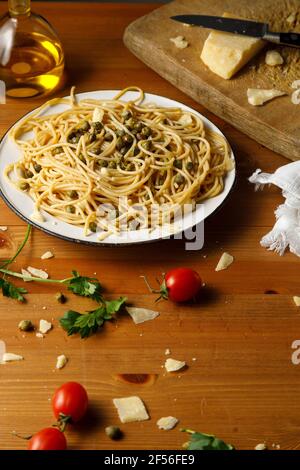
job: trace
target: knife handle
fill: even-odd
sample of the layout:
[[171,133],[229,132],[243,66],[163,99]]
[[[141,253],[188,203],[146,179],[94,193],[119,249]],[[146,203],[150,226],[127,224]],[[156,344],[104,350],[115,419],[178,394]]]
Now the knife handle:
[[280,44],[284,45],[288,45],[294,47],[299,47],[300,49],[300,34],[294,33],[280,33]]

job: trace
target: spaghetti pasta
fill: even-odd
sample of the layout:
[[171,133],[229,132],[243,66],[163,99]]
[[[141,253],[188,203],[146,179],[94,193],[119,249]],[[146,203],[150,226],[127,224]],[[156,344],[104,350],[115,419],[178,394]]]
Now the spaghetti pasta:
[[[83,227],[86,233],[101,230],[101,240],[108,234],[119,231],[124,219],[134,219],[138,206],[143,208],[144,223],[139,222],[134,228],[150,227],[152,206],[163,208],[157,219],[158,226],[175,217],[176,209],[188,204],[195,204],[220,193],[223,188],[225,175],[233,166],[228,143],[224,137],[205,128],[203,121],[198,115],[178,108],[161,107],[151,103],[144,104],[144,92],[135,86],[122,90],[113,100],[101,100],[85,99],[78,102],[73,88],[69,99],[55,99],[48,102],[12,129],[11,136],[22,151],[20,160],[6,167],[5,173],[10,182],[34,200],[34,217],[41,219],[41,209],[67,223]],[[68,104],[68,108],[59,113],[44,115],[44,111],[59,103]],[[127,91],[138,91],[137,99],[130,101],[122,100]],[[125,229],[133,229],[129,222]]]

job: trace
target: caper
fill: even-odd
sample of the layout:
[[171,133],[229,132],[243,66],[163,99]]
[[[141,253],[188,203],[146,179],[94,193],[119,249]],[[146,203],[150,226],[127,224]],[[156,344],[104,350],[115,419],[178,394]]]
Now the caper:
[[66,303],[67,299],[65,295],[63,293],[59,292],[55,294],[55,297],[58,302],[62,304]]
[[193,162],[189,162],[191,161],[187,162],[187,163],[186,167],[188,171],[192,171],[194,167],[194,166]]
[[178,160],[175,160],[173,164],[175,168],[181,169],[182,167],[182,161]]
[[160,177],[158,181],[158,183],[161,187],[164,183],[164,178],[162,177]]
[[178,184],[182,184],[183,183],[185,179],[182,174],[178,173],[176,176],[174,181]]
[[126,125],[129,129],[133,129],[134,128],[136,124],[136,120],[131,117],[131,118],[127,120],[125,124],[126,124]]
[[105,428],[105,432],[108,437],[113,440],[116,440],[121,438],[122,436],[122,432],[119,427],[115,426],[109,426]]
[[119,129],[116,131],[116,135],[119,137],[123,137],[125,135],[125,131],[123,129]]
[[66,212],[71,213],[69,214],[74,214],[76,210],[74,206],[72,205],[68,205],[66,208]]
[[116,161],[110,161],[108,165],[108,168],[112,169],[116,169],[117,168],[117,164]]
[[134,126],[134,130],[138,131],[136,132],[141,132],[141,131],[143,127],[143,126],[142,122],[137,122]]
[[26,182],[22,182],[24,181],[20,182],[19,187],[22,191],[27,191],[29,188],[30,187],[28,183]]
[[128,149],[126,147],[122,147],[120,150],[120,152],[123,156],[124,155],[127,153]]
[[123,138],[123,141],[128,144],[131,144],[133,142],[133,138],[130,134],[126,134]]
[[78,194],[76,190],[71,190],[67,192],[67,196],[72,199],[74,199],[78,197]]
[[124,168],[124,169],[128,171],[132,171],[135,170],[135,165],[131,162],[132,163],[127,163]]
[[137,146],[136,148],[135,146],[133,155],[136,156],[140,154],[140,150]]
[[144,148],[144,149],[149,151],[152,150],[152,142],[148,140],[149,141],[146,141],[142,144]]
[[97,231],[97,223],[95,222],[91,222],[89,225],[89,227],[90,231],[95,232]]
[[96,132],[100,132],[103,128],[103,124],[99,121],[95,122],[93,122],[92,125],[93,127]]
[[76,132],[72,132],[68,137],[68,142],[73,143],[73,144],[78,143],[79,140],[81,136],[80,133]]
[[151,129],[148,127],[146,126],[142,128],[141,133],[144,137],[149,137],[152,133]]
[[109,133],[106,133],[104,137],[104,140],[107,141],[111,142],[113,139],[113,135]]
[[121,115],[124,120],[127,120],[131,118],[132,117],[132,113],[128,110],[124,110]]
[[60,146],[61,147],[57,147],[53,149],[53,155],[57,155],[63,152],[63,148]]
[[90,129],[90,125],[88,121],[84,121],[81,126],[80,130],[83,131],[88,131]]
[[136,138],[139,140],[143,140],[143,138],[142,134],[138,132],[136,135]]
[[33,172],[29,170],[25,170],[24,175],[24,177],[28,179],[33,177],[34,176]]
[[34,327],[31,321],[29,320],[23,320],[18,324],[18,328],[22,331],[29,331],[33,330]]
[[42,170],[42,166],[39,164],[34,164],[34,170],[38,173]]
[[99,160],[96,162],[98,166],[102,168],[103,167],[107,167],[108,165],[108,161],[104,160]]
[[88,138],[89,139],[89,143],[91,143],[95,141],[97,137],[96,133],[94,132],[90,134]]

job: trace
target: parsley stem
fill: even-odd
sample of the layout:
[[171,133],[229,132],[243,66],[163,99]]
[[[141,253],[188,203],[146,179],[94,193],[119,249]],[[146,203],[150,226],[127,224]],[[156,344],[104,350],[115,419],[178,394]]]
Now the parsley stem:
[[2,266],[1,264],[1,268],[4,268],[15,261],[15,260],[21,252],[26,244],[29,238],[31,231],[31,226],[27,224],[27,228],[26,233],[24,239],[18,248],[14,256],[10,259],[5,261],[5,262]]
[[68,282],[74,278],[72,277],[60,280],[50,279],[44,279],[36,277],[21,274],[1,267],[0,272],[1,272],[10,276],[16,277],[28,281],[34,281],[46,283],[66,284]]

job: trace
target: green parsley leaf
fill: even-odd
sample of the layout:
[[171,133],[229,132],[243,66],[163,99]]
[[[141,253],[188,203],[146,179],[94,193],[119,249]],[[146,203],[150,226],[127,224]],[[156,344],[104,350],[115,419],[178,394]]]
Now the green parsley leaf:
[[6,280],[1,278],[0,281],[0,287],[4,296],[12,298],[17,300],[21,302],[24,302],[25,300],[24,296],[21,294],[26,294],[27,290],[24,288],[15,286],[15,285],[10,282]]
[[103,325],[105,321],[111,320],[114,314],[118,312],[128,299],[121,297],[115,300],[109,301],[104,301],[104,303],[96,309],[89,311],[84,314],[70,310],[65,313],[63,317],[59,321],[61,326],[67,331],[68,335],[79,333],[82,339],[93,334]]
[[102,301],[102,297],[101,293],[102,291],[102,287],[99,282],[98,279],[89,277],[82,276],[81,277],[77,271],[72,271],[73,278],[68,281],[68,289],[72,291],[74,294],[82,296],[91,298],[99,303]]
[[228,444],[221,440],[216,437],[216,436],[192,431],[185,429],[180,430],[189,434],[190,434],[190,440],[186,448],[188,450],[234,450],[234,447],[230,444]]

